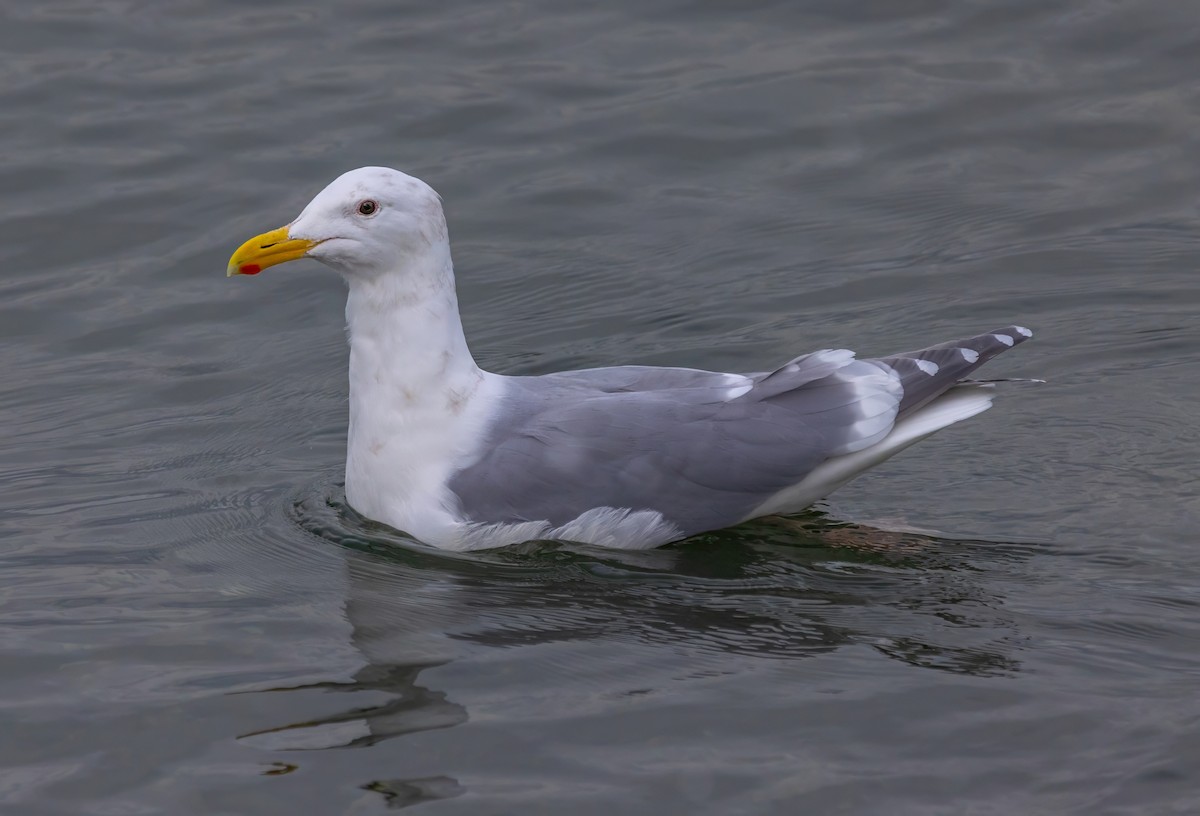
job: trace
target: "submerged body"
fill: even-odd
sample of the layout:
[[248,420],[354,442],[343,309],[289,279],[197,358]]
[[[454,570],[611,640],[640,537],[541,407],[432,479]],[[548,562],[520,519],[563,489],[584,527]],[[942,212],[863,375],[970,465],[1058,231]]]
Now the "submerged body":
[[988,408],[993,394],[987,384],[961,382],[988,359],[1030,337],[1029,330],[1014,326],[955,342],[878,359],[859,360],[848,350],[823,350],[796,358],[774,371],[744,374],[633,366],[565,372],[533,377],[508,377],[479,370],[468,350],[459,318],[447,232],[439,198],[425,183],[388,168],[363,168],[343,175],[318,195],[291,225],[250,240],[233,255],[228,273],[255,274],[265,267],[307,255],[341,271],[349,286],[346,314],[350,346],[350,416],[346,469],[346,498],[357,511],[444,549],[477,549],[542,538],[566,539],[619,548],[647,548],[765,515],[799,511],[919,439]]

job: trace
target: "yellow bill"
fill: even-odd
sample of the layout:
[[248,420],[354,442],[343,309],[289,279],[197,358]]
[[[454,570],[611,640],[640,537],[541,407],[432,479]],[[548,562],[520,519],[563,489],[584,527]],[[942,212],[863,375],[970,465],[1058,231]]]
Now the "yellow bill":
[[257,274],[265,268],[301,258],[310,250],[321,242],[307,239],[291,239],[286,226],[256,236],[243,243],[232,255],[227,268],[227,276]]

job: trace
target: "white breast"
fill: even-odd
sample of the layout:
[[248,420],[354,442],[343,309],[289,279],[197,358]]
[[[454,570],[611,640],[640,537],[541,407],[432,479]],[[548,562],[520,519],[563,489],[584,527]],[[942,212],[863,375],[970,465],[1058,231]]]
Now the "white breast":
[[355,365],[352,352],[350,422],[347,446],[345,490],[348,501],[359,512],[438,546],[456,532],[462,521],[456,499],[446,486],[453,473],[477,459],[491,417],[503,392],[504,378],[476,370],[471,376],[452,382],[441,382],[419,389],[375,379],[369,366]]

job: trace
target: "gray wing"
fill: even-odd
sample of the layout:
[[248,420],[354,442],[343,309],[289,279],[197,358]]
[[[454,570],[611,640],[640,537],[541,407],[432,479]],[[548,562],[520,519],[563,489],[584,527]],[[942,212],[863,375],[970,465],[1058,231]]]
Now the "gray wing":
[[481,459],[455,475],[449,484],[470,520],[481,522],[547,521],[558,527],[596,507],[654,510],[688,535],[737,523],[777,492],[800,482],[812,469],[827,459],[882,442],[900,416],[923,406],[998,353],[1026,339],[1028,330],[1011,327],[976,337],[879,359],[859,360],[847,350],[824,350],[801,356],[771,372],[745,375],[647,367],[617,367],[511,379],[503,408],[493,423]]

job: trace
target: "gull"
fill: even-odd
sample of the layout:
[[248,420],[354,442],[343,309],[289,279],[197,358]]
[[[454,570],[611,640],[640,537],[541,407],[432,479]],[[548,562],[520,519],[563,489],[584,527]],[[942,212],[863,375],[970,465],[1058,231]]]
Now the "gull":
[[823,349],[795,357],[772,370],[730,373],[671,367],[623,366],[509,377],[480,369],[467,346],[458,307],[448,233],[440,196],[423,181],[391,168],[366,167],[346,172],[323,189],[290,224],[249,239],[232,254],[227,275],[255,275],[266,268],[301,258],[315,259],[339,273],[349,287],[345,311],[349,342],[349,418],[345,473],[346,500],[358,512],[441,549],[472,550],[538,539],[567,540],[621,549],[646,549],[764,516],[798,512],[917,441],[990,408],[994,382],[968,379],[978,366],[1032,336],[1030,330],[1016,325],[910,352],[863,360],[847,349]]

